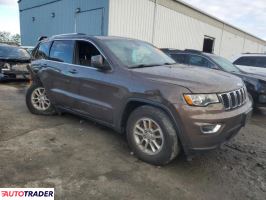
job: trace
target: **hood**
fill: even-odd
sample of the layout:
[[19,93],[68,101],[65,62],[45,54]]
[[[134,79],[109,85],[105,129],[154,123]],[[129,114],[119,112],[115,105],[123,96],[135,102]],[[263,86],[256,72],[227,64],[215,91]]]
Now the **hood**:
[[241,71],[240,73],[236,73],[234,74],[244,79],[255,79],[259,80],[264,81],[266,82],[266,73],[265,75],[252,73],[249,73]]
[[0,55],[0,61],[3,62],[28,62],[32,59],[30,58],[23,58],[13,57],[15,58],[11,57],[1,57]]
[[238,89],[244,85],[242,80],[235,76],[228,73],[216,70],[203,68],[199,67],[195,67],[183,65],[172,65],[168,66],[159,66],[133,69],[131,70],[146,78],[154,81],[158,81],[182,86],[188,89],[194,93],[220,93],[234,90]]

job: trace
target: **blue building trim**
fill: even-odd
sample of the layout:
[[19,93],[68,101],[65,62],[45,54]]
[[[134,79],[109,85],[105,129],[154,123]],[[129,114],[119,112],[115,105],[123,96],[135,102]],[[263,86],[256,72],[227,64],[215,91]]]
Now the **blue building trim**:
[[41,36],[50,36],[58,34],[71,33],[76,32],[85,33],[91,35],[108,35],[109,9],[109,0],[41,0],[37,2],[30,0],[23,0],[19,3],[20,15],[21,39],[23,45],[35,45],[37,42],[37,38]]

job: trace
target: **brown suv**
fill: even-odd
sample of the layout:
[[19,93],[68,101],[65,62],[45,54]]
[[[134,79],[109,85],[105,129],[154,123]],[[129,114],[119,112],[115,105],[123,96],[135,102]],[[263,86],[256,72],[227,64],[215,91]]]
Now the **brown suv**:
[[210,69],[208,70],[197,67],[189,67],[175,64],[173,60],[152,45],[142,41],[115,37],[91,37],[81,34],[69,34],[56,36],[41,41],[33,51],[34,59],[30,70],[33,78],[33,83],[27,91],[26,102],[30,111],[35,114],[50,115],[63,112],[70,112],[85,117],[112,128],[121,133],[126,133],[130,147],[139,158],[147,162],[157,165],[167,164],[179,154],[182,148],[187,155],[192,155],[193,151],[214,149],[231,138],[244,126],[251,113],[251,103],[247,95],[246,89],[241,79],[227,73]]

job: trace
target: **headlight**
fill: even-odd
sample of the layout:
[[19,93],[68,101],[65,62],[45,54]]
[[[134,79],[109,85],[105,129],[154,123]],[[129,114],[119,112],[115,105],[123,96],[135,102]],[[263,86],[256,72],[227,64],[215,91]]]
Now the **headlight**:
[[197,106],[204,107],[209,105],[210,104],[218,103],[220,102],[217,95],[215,94],[186,94],[185,93],[184,98],[188,105],[193,106]]

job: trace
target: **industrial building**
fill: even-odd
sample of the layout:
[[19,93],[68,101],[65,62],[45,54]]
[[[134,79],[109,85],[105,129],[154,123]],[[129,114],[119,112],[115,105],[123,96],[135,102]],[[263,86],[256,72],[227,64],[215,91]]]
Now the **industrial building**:
[[266,41],[261,39],[193,7],[179,0],[40,0],[36,1],[28,0],[20,0],[19,2],[22,45],[35,45],[39,36],[50,36],[56,34],[70,33],[72,32],[85,33],[91,35],[108,35],[121,36],[139,39],[147,41],[161,48],[193,49],[202,50],[220,55],[229,58],[240,53],[261,53],[265,51]]

